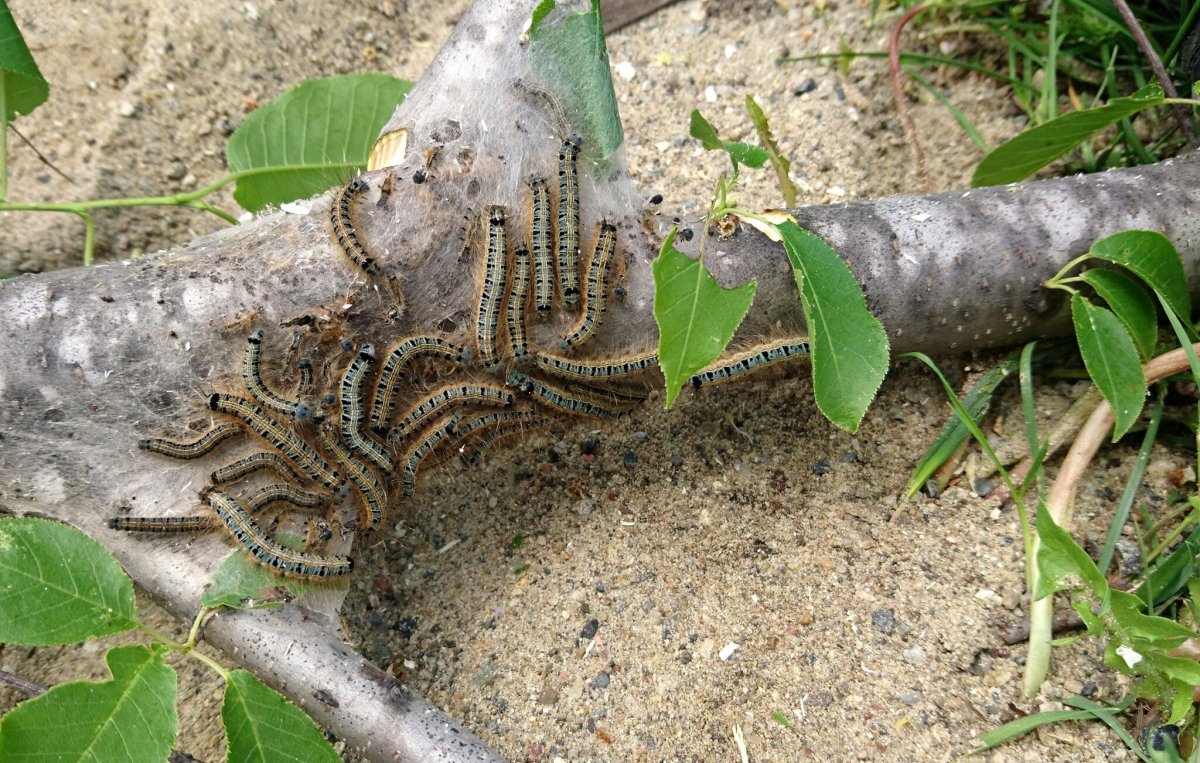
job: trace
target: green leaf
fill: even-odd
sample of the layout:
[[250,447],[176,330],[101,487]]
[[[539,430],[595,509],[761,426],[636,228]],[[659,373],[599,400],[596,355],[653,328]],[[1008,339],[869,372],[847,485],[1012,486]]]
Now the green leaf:
[[1136,422],[1144,403],[1148,387],[1137,350],[1129,333],[1119,319],[1108,309],[1091,305],[1087,298],[1075,293],[1071,300],[1072,315],[1079,347],[1088,373],[1113,410],[1115,419],[1113,441],[1119,440]]
[[60,523],[34,518],[0,518],[0,642],[34,645],[66,644],[128,630],[136,626],[134,594],[131,581],[111,555],[93,539],[81,532]]
[[1134,592],[1146,604],[1154,606],[1174,596],[1186,586],[1193,577],[1197,555],[1200,555],[1200,528],[1197,528],[1166,558],[1159,561]]
[[851,432],[856,431],[887,371],[889,362],[889,345],[885,329],[868,309],[860,286],[847,265],[825,241],[789,220],[778,226],[799,288],[812,351],[814,394],[817,405],[834,424]]
[[[337,583],[327,581],[307,582],[301,578],[286,577],[263,565],[255,563],[248,554],[237,548],[233,553],[227,556],[214,573],[212,584],[203,591],[201,603],[211,608],[222,606],[234,609],[249,609],[266,608],[281,605],[310,592],[323,591],[341,585],[347,585],[348,581]],[[302,536],[288,533],[278,533],[275,538],[289,547],[301,548],[304,540]]]
[[1132,750],[1145,760],[1145,756],[1141,755],[1136,742],[1116,717],[1116,712],[1124,712],[1131,703],[1132,698],[1125,699],[1120,706],[1109,708],[1099,705],[1080,695],[1074,695],[1063,701],[1069,706],[1075,707],[1090,713],[1097,719],[1108,725],[1126,745],[1128,749]]
[[[957,415],[946,422],[936,440],[926,452],[917,466],[905,489],[905,498],[911,498],[925,485],[927,481],[954,453],[970,435],[970,430]],[[984,373],[963,398],[962,403],[977,426],[990,408],[995,391],[1001,383],[1018,368],[1021,352],[1017,350]]]
[[786,208],[795,207],[797,195],[797,190],[794,184],[790,179],[790,171],[791,163],[779,150],[778,144],[771,131],[769,123],[763,111],[751,95],[746,95],[745,102],[747,111],[758,134],[761,145],[767,150],[778,181]]
[[1153,354],[1157,337],[1157,315],[1154,302],[1138,282],[1120,272],[1106,269],[1091,269],[1081,274],[1080,278],[1094,289],[1099,296],[1105,300],[1132,337],[1143,359],[1147,359]]
[[1040,575],[1033,600],[1039,600],[1059,590],[1070,587],[1064,580],[1071,577],[1078,577],[1097,599],[1107,600],[1109,591],[1107,581],[1086,552],[1078,546],[1068,532],[1055,523],[1044,503],[1040,501],[1037,512],[1037,532],[1041,542],[1037,554],[1036,561]]
[[529,62],[536,79],[558,95],[575,131],[584,137],[583,154],[602,161],[612,156],[623,144],[624,136],[611,79],[609,58],[605,40],[599,0],[592,0],[588,10],[581,12],[565,5],[548,10],[545,1],[535,9],[529,35]]
[[1094,243],[1089,251],[1090,255],[1122,266],[1136,274],[1152,289],[1161,294],[1178,316],[1186,317],[1191,315],[1190,300],[1186,276],[1178,253],[1170,240],[1157,231],[1129,230],[1108,236]]
[[701,114],[698,110],[694,109],[691,113],[690,118],[689,131],[690,135],[700,141],[702,146],[706,150],[719,150],[724,148],[724,143],[720,139],[715,129]]
[[1159,85],[1149,85],[1130,96],[1113,99],[1099,107],[1069,113],[1027,130],[989,152],[977,167],[971,181],[973,187],[1004,184],[1022,180],[1066,153],[1094,133],[1138,112],[1161,103],[1164,97]]
[[978,740],[981,745],[970,752],[974,755],[989,750],[1032,731],[1041,726],[1050,724],[1076,720],[1086,720],[1093,717],[1092,712],[1080,710],[1060,710],[1039,712],[1015,719],[979,736]]
[[723,289],[699,260],[692,260],[672,246],[677,231],[672,229],[663,244],[659,255],[651,265],[655,284],[654,315],[660,332],[659,364],[666,380],[667,406],[672,404],[684,384],[691,376],[717,359],[729,343],[752,303],[756,290],[754,282],[731,289]]
[[36,64],[14,20],[5,0],[0,0],[0,107],[4,121],[12,121],[19,114],[27,115],[48,99],[49,86]]
[[238,180],[234,197],[241,206],[251,211],[313,195],[345,181],[353,172],[366,166],[370,150],[382,127],[411,88],[411,83],[381,73],[340,76],[306,81],[250,114],[231,137],[227,146],[227,162],[233,172],[260,171]]
[[691,135],[700,141],[703,148],[707,150],[722,150],[728,153],[733,163],[755,168],[762,167],[771,156],[769,152],[761,148],[742,142],[727,142],[721,140],[712,126],[696,109],[691,113],[689,130]]
[[221,713],[228,740],[228,761],[257,761],[275,763],[290,761],[301,763],[325,761],[340,763],[340,758],[311,719],[302,711],[277,692],[264,684],[252,674],[244,670],[234,670],[228,675]]
[[0,759],[10,763],[25,761],[119,761],[160,763],[168,758],[176,737],[178,722],[175,706],[177,678],[174,670],[165,664],[159,650],[136,645],[112,648],[105,657],[113,680],[101,682],[76,681],[55,686],[45,694],[23,702],[0,720]]

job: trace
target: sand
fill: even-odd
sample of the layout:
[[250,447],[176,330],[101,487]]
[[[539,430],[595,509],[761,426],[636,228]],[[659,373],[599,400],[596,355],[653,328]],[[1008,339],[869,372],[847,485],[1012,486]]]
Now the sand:
[[[358,554],[360,569],[344,612],[361,650],[467,726],[508,759],[547,761],[736,761],[740,735],[750,760],[951,760],[973,748],[977,734],[1078,691],[1104,703],[1123,696],[1128,681],[1102,668],[1100,644],[1088,641],[1057,653],[1050,683],[1034,702],[1020,698],[1023,647],[1002,645],[999,632],[1024,614],[1021,537],[1013,504],[960,487],[909,502],[897,497],[917,459],[948,414],[944,396],[928,372],[908,361],[895,367],[857,436],[838,431],[817,413],[804,372],[690,395],[666,412],[660,394],[618,425],[559,427],[497,451],[477,470],[446,466],[419,488],[419,508]],[[168,194],[223,175],[225,136],[252,107],[309,77],[379,69],[416,79],[465,5],[354,0],[336,6],[268,1],[194,4],[147,0],[116,4],[15,0],[10,5],[53,89],[50,102],[16,126],[76,182],[70,185],[13,145],[11,201]],[[805,204],[923,192],[881,61],[858,58],[844,75],[825,62],[777,63],[785,55],[884,48],[887,25],[868,25],[869,2],[781,3],[678,3],[609,38],[632,173],[646,193],[663,192],[666,212],[696,221],[725,162],[687,138],[688,113],[698,107],[727,139],[753,139],[741,100],[753,93],[771,121]],[[15,272],[79,264],[83,225],[61,215],[6,214],[0,222],[0,270]],[[120,259],[176,245],[223,225],[197,212],[154,209],[100,215],[99,256]],[[964,186],[981,154],[937,102],[916,90],[913,112],[928,158],[930,191]],[[982,759],[998,761],[1123,759],[1123,745],[1101,725],[1069,725],[1046,728]],[[181,749],[210,762],[225,755],[217,731],[220,685],[206,670],[188,665],[181,686]],[[1021,129],[1017,112],[994,83],[948,70],[931,75],[993,144]],[[0,666],[45,683],[104,674],[98,647],[33,649],[0,645]],[[1116,447],[1081,489],[1077,535],[1097,538],[1121,488],[1128,448]],[[772,174],[747,174],[739,196],[748,207],[781,205]],[[1042,414],[1058,415],[1076,389],[1042,387]],[[997,436],[1023,437],[1018,408],[1010,399]],[[944,363],[957,382],[989,360],[961,358]],[[910,46],[964,46],[917,29],[905,37]],[[1155,453],[1158,495],[1180,455]],[[181,633],[160,611],[149,609],[154,624]],[[17,699],[0,689],[0,710]]]

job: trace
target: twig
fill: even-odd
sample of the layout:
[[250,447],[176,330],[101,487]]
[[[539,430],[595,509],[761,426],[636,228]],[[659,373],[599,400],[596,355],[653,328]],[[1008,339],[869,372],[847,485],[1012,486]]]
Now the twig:
[[899,41],[902,30],[913,17],[924,9],[925,5],[918,5],[906,12],[893,27],[889,39],[889,67],[894,95],[906,135],[910,142],[914,151],[918,175],[927,193],[930,189],[924,154],[919,137],[904,95],[904,89],[900,64]]
[[29,149],[33,151],[40,161],[65,180],[74,185],[75,181],[58,168],[40,152],[41,151],[10,122],[8,127]]
[[[1163,63],[1125,0],[1113,0],[1114,5],[1133,36],[1168,98],[1178,98],[1178,93],[1167,72]],[[1192,117],[1187,108],[1178,104],[1172,107],[1181,128],[1190,142],[1194,143],[1198,137]]]
[[10,672],[5,670],[0,670],[0,684],[6,685],[19,691],[30,697],[37,696],[43,694],[49,690],[48,686],[36,683]]
[[[1045,505],[1050,516],[1058,526],[1069,532],[1074,496],[1084,472],[1114,424],[1114,416],[1108,401],[1101,401],[1082,428],[1060,467],[1059,473],[1046,498]],[[1030,613],[1030,635],[1023,689],[1026,698],[1035,695],[1043,682],[1048,667],[1052,622],[1053,595],[1031,602]],[[1153,358],[1143,368],[1148,383],[1152,383],[1189,368],[1189,361],[1183,347]],[[1040,546],[1040,538],[1035,536],[1031,558],[1035,560]],[[1037,590],[1037,565],[1029,589],[1032,596]]]

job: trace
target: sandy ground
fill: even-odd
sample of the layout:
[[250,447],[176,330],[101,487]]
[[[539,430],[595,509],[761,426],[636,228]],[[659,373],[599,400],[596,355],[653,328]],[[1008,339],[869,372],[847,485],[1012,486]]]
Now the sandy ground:
[[[362,650],[515,761],[739,760],[735,733],[741,733],[750,760],[949,760],[971,749],[978,734],[1068,693],[1084,691],[1100,702],[1123,696],[1125,681],[1102,669],[1100,646],[1084,643],[1060,653],[1043,697],[1028,703],[1018,696],[1023,648],[1003,646],[998,633],[1023,611],[1021,542],[1013,505],[960,488],[909,503],[896,496],[948,410],[931,376],[909,363],[894,370],[857,437],[836,430],[816,412],[803,374],[792,384],[761,381],[698,395],[664,413],[659,397],[615,427],[556,429],[497,453],[479,470],[444,469],[421,488],[421,506],[390,536],[358,552],[361,568],[344,611]],[[9,3],[53,89],[51,102],[17,126],[76,182],[69,185],[15,145],[9,197],[12,201],[168,194],[221,176],[226,135],[252,107],[309,77],[376,69],[418,78],[464,5],[362,0],[329,4],[261,1],[196,4],[141,0],[117,4],[16,0]],[[810,3],[700,2],[679,3],[613,36],[609,42],[634,178],[683,216],[695,218],[725,161],[687,139],[688,113],[699,107],[726,138],[749,137],[741,99],[752,92],[770,117],[806,204],[922,191],[880,61],[857,59],[847,76],[820,62],[776,64],[782,55],[884,47],[886,30],[867,25],[868,2],[828,2],[820,15]],[[79,264],[83,225],[59,215],[6,215],[0,222],[0,271],[24,271]],[[129,257],[186,241],[222,224],[197,212],[151,210],[104,214],[98,235],[102,257]],[[914,107],[935,190],[963,186],[980,154],[939,106],[923,97]],[[1097,724],[1048,728],[983,759],[1000,761],[1122,759],[1122,744]],[[210,762],[225,754],[215,733],[220,687],[202,669],[187,667],[181,687],[182,749]],[[939,71],[933,76],[993,143],[1020,129],[1005,95],[988,82]],[[103,673],[96,647],[33,650],[0,645],[0,666],[46,683]],[[1121,487],[1122,449],[1080,490],[1079,535],[1095,537]],[[771,175],[747,176],[741,199],[750,206],[780,205]],[[1041,412],[1050,419],[1064,411],[1071,389],[1045,389]],[[1166,452],[1156,457],[1156,476],[1183,464]],[[948,364],[956,380],[971,368],[961,360]],[[1022,437],[1015,417],[999,434]],[[16,700],[0,690],[0,710]],[[152,609],[159,627],[177,628]]]

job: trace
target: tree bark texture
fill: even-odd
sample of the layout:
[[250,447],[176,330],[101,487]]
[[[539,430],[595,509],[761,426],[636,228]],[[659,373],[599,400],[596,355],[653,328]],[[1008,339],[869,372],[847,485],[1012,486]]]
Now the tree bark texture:
[[[408,136],[397,163],[369,172],[355,214],[356,234],[381,265],[380,275],[365,274],[338,248],[329,215],[340,188],[310,202],[307,214],[275,213],[165,253],[133,261],[24,277],[0,284],[0,308],[7,317],[0,371],[0,500],[10,511],[54,517],[81,528],[109,547],[138,583],[182,619],[193,617],[210,570],[231,550],[224,535],[145,539],[107,529],[105,518],[127,511],[139,515],[193,514],[211,469],[253,449],[248,442],[195,462],[169,462],[136,450],[136,441],[149,435],[188,439],[209,428],[212,418],[204,403],[211,392],[241,392],[241,357],[247,334],[265,327],[264,369],[285,381],[294,340],[331,389],[351,358],[342,341],[385,348],[402,337],[430,333],[470,345],[482,268],[478,219],[491,204],[506,207],[511,231],[525,231],[529,217],[525,180],[532,171],[554,180],[559,142],[546,115],[511,86],[514,78],[531,76],[522,35],[532,2],[481,0],[464,16],[446,47],[383,132]],[[1200,280],[1200,162],[1192,155],[1148,167],[1006,187],[797,209],[797,221],[826,240],[849,262],[891,338],[893,350],[965,351],[1062,333],[1069,325],[1067,305],[1041,290],[1041,282],[1106,234],[1135,227],[1161,231],[1179,247],[1193,291]],[[380,760],[488,760],[486,748],[340,642],[335,615],[344,594],[333,591],[283,611],[220,614],[207,625],[204,637],[290,696],[339,736]],[[606,356],[651,348],[657,343],[650,267],[662,229],[629,180],[620,154],[603,161],[585,148],[581,165],[582,229],[586,243],[601,218],[617,224],[623,301],[611,303],[604,327],[583,354]],[[758,296],[740,336],[787,336],[804,332],[794,281],[782,248],[747,228],[727,240],[695,235],[687,249],[708,238],[707,264],[725,286],[758,280]],[[534,344],[552,348],[575,318],[561,311],[534,330]],[[475,367],[464,378],[499,384],[504,380]]]

